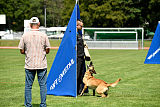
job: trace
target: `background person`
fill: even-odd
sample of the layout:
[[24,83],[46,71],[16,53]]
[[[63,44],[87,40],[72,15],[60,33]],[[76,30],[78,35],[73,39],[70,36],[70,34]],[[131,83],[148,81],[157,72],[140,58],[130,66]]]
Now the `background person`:
[[31,94],[32,85],[34,81],[36,73],[37,73],[38,80],[40,88],[41,102],[40,107],[46,107],[46,96],[47,90],[46,86],[47,74],[47,63],[46,54],[48,54],[50,50],[50,44],[47,35],[39,31],[39,29],[40,23],[38,18],[36,17],[32,17],[30,20],[31,31],[24,34],[23,35],[19,43],[19,47],[21,54],[25,54],[25,103],[24,103],[26,107],[32,107],[31,103],[32,99],[32,92]]

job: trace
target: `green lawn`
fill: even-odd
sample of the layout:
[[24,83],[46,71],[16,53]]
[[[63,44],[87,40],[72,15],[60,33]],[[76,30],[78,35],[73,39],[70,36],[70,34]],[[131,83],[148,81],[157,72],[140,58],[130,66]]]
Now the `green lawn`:
[[[6,46],[17,47],[19,43],[20,40],[0,40],[0,46]],[[61,40],[50,40],[50,43],[52,47],[55,47],[60,46]]]
[[[11,47],[15,46],[18,46],[19,42],[19,40],[0,40],[0,46],[13,46]],[[52,47],[59,47],[61,42],[61,40],[56,40],[52,39],[54,40],[50,40],[50,43]],[[145,39],[144,43],[144,47],[150,47],[150,45],[152,41],[151,40],[147,41]],[[140,47],[141,43],[139,40],[139,45]]]
[[[95,69],[97,73],[94,77],[102,79],[109,83],[113,82],[119,78],[123,79],[117,86],[113,88],[111,86],[109,93],[109,98],[100,98],[96,93],[96,96],[92,96],[92,91],[90,90],[89,94],[85,96],[75,98],[71,97],[56,96],[50,95],[47,96],[47,103],[48,107],[160,107],[160,102],[159,104],[160,96],[160,69],[159,65],[148,65],[144,64],[145,57],[147,53],[147,50],[89,50],[92,57],[93,63],[95,65]],[[21,55],[17,49],[0,49],[0,107],[23,107],[24,101],[24,79],[25,75],[24,68],[24,55]],[[36,77],[32,90],[32,101],[33,107],[39,107],[40,99],[40,92],[38,82]],[[47,54],[48,66],[48,73],[50,69],[57,51],[58,50],[52,50],[48,56]]]

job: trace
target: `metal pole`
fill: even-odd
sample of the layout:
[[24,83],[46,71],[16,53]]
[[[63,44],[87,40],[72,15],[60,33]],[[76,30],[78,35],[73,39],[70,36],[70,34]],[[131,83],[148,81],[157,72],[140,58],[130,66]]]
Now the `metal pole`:
[[46,27],[46,6],[45,8],[45,29]]
[[79,4],[79,0],[76,0],[76,4]]
[[[77,80],[76,82],[76,99],[77,97]],[[77,44],[76,46],[76,59],[77,57]],[[76,21],[77,19],[77,7],[76,9]],[[77,32],[78,32],[76,27],[76,36],[77,36]],[[77,70],[77,62],[76,64],[76,72]],[[77,71],[76,73],[76,81],[77,79]],[[78,1],[79,0],[76,0],[76,5]],[[76,45],[77,43],[77,37],[76,38]],[[76,26],[77,26],[77,20],[76,22]]]
[[46,0],[44,0],[44,25],[46,29]]
[[142,49],[144,49],[144,29],[142,27]]

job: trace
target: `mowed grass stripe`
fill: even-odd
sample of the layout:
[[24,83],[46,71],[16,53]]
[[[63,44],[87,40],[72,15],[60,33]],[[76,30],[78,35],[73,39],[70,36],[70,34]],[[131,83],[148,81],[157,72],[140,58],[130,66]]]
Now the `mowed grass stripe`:
[[[144,64],[144,61],[148,50],[89,50],[91,55],[94,66],[97,73],[94,77],[104,80],[109,83],[116,81],[119,77],[123,80],[114,88],[111,87],[109,91],[109,98],[100,98],[97,93],[96,96],[92,96],[92,90],[89,90],[89,94],[82,96],[78,96],[77,98],[60,96],[56,96],[48,95],[47,98],[47,105],[50,107],[81,107],[135,107],[133,106],[142,107],[156,107],[160,106],[159,102],[160,96],[160,91],[159,93],[160,85],[160,73],[159,65],[155,65],[151,64],[150,65]],[[24,100],[24,79],[25,75],[24,68],[24,55],[20,54],[18,49],[13,50],[11,49],[0,49],[0,82],[8,82],[4,84],[0,83],[0,107],[19,107],[23,106]],[[33,107],[39,106],[40,101],[39,88],[37,76],[33,85],[32,92],[32,98]],[[51,50],[51,53],[47,55],[48,65],[48,74],[52,65],[54,58],[56,54],[57,50]],[[87,61],[86,64],[90,64]],[[15,83],[16,84],[9,83],[11,82]]]

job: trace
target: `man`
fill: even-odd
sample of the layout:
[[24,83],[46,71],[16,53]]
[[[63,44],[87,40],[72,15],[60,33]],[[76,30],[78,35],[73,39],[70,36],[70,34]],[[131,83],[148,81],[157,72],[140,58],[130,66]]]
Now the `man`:
[[32,102],[32,93],[31,95],[32,84],[33,84],[36,73],[37,73],[38,80],[40,88],[41,102],[40,107],[46,107],[46,93],[47,89],[46,89],[47,71],[47,63],[46,54],[48,54],[50,50],[50,44],[47,35],[39,31],[39,29],[40,23],[38,18],[36,17],[32,17],[30,20],[31,31],[24,34],[23,35],[21,39],[18,48],[19,46],[20,52],[21,54],[25,54],[25,103],[24,103],[26,107],[32,107],[31,100]]
[[84,43],[81,32],[83,26],[83,22],[81,20],[77,20],[77,95],[81,95],[80,94],[82,90],[84,85],[83,84],[83,78],[85,71],[86,67],[85,69],[85,58],[84,47]]

